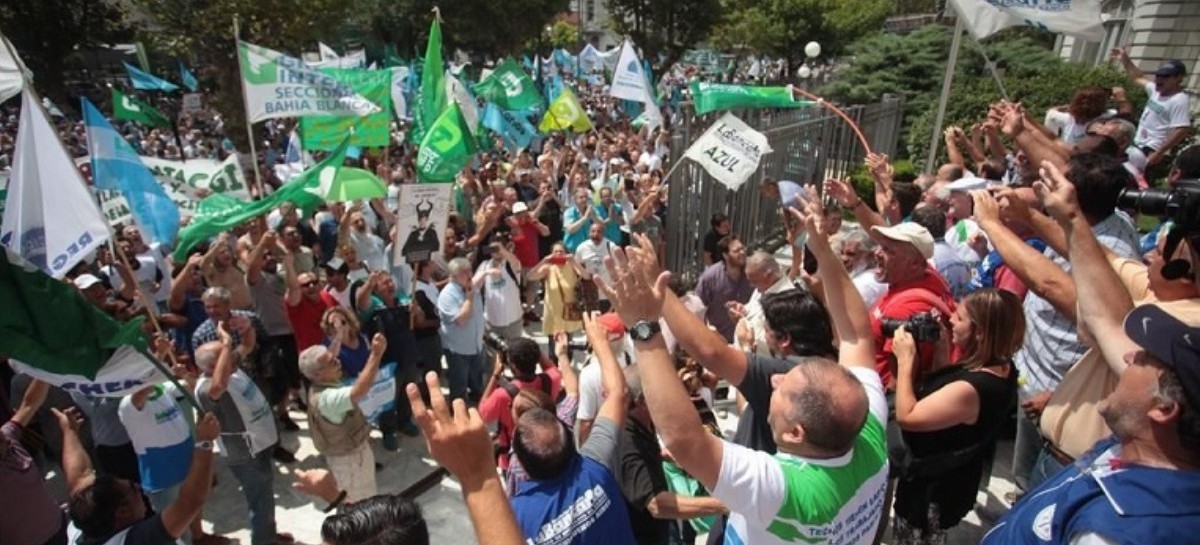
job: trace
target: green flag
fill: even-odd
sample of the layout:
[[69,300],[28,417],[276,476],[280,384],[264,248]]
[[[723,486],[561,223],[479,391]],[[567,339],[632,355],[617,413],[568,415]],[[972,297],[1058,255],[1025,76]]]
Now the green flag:
[[227,231],[253,218],[267,213],[286,202],[294,203],[305,216],[309,215],[323,202],[344,162],[349,143],[347,138],[329,156],[313,167],[301,173],[270,195],[260,200],[246,203],[221,194],[210,195],[199,203],[196,215],[190,224],[179,232],[177,246],[172,258],[181,263],[186,261],[188,252],[200,243],[222,232]]
[[582,133],[591,130],[593,126],[585,111],[569,87],[564,87],[558,97],[552,102],[538,127],[541,132],[546,133],[557,131],[573,130],[577,133]]
[[112,92],[113,118],[117,120],[125,120],[138,122],[150,126],[170,128],[171,124],[166,116],[141,100],[124,94],[113,88]]
[[527,110],[541,105],[541,99],[533,81],[524,71],[517,62],[510,58],[506,58],[481,82],[473,87],[477,95],[505,110],[512,111],[518,111]]
[[322,69],[323,73],[331,76],[380,108],[377,112],[359,117],[335,116],[305,116],[300,118],[302,145],[305,150],[334,150],[350,134],[350,145],[366,148],[388,146],[390,116],[392,115],[391,96],[392,70]]
[[414,100],[416,107],[414,112],[413,141],[422,141],[426,133],[444,111],[447,103],[447,97],[443,80],[445,70],[442,57],[442,41],[439,21],[435,14],[430,31],[421,77],[421,83]]
[[[144,352],[147,344],[141,330],[143,318],[139,317],[127,322],[118,322],[82,296],[75,285],[53,279],[26,262],[9,249],[0,249],[0,300],[4,300],[4,311],[0,313],[0,345],[6,355],[44,373],[95,378],[117,349],[127,345]],[[76,280],[79,286],[95,280],[84,275],[82,280]]]
[[416,166],[419,182],[452,182],[457,174],[470,160],[476,149],[476,144],[457,103],[451,103],[432,125],[419,145]]
[[791,86],[760,87],[703,82],[692,82],[690,87],[697,116],[714,111],[741,108],[800,108],[814,106],[815,101],[795,100]]

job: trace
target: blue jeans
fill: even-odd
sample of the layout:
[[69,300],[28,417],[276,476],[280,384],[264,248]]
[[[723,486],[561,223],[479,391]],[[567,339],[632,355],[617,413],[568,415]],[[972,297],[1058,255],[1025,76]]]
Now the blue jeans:
[[275,504],[273,489],[274,470],[271,457],[274,448],[267,448],[248,462],[227,466],[241,485],[249,509],[251,533],[251,545],[265,545],[274,541],[277,533],[274,510]]
[[1052,456],[1047,448],[1042,448],[1037,455],[1036,460],[1029,477],[1029,490],[1033,490],[1062,470],[1065,466]]
[[1044,440],[1041,435],[1038,425],[1026,417],[1024,412],[1019,412],[1017,419],[1017,426],[1013,449],[1012,475],[1015,483],[1022,492],[1029,492],[1034,486],[1032,482],[1032,473]]
[[465,355],[447,351],[446,356],[450,395],[450,399],[468,399],[468,389],[470,393],[470,399],[478,401],[482,394],[483,388],[484,360],[482,354]]

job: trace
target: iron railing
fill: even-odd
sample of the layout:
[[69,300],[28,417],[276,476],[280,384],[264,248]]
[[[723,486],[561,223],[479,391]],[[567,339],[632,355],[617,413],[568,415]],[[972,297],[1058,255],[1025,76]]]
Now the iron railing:
[[[849,126],[841,118],[821,107],[790,110],[745,110],[734,113],[747,124],[766,135],[773,152],[764,156],[756,174],[737,191],[731,191],[716,181],[694,162],[688,161],[678,166],[667,181],[669,188],[666,226],[667,236],[665,263],[668,269],[687,278],[695,279],[703,269],[702,242],[712,216],[718,212],[728,214],[732,220],[734,233],[752,248],[764,244],[782,230],[778,203],[762,195],[760,188],[763,177],[814,184],[825,178],[845,176],[862,163],[866,152]],[[893,155],[898,144],[903,113],[903,100],[898,96],[888,96],[878,103],[844,108],[845,112],[858,124],[874,151]],[[686,150],[722,113],[718,112],[700,116],[688,116],[674,129],[671,146],[671,164],[676,165]]]

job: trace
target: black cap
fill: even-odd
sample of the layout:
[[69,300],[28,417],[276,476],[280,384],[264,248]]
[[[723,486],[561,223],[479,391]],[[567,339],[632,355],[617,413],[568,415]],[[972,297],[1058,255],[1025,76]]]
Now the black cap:
[[1127,316],[1124,323],[1124,329],[1128,337],[1149,354],[1174,371],[1182,386],[1187,399],[1192,407],[1200,409],[1200,327],[1194,327],[1169,314],[1160,306],[1152,304],[1135,307]]
[[1186,68],[1183,62],[1177,59],[1173,59],[1162,62],[1164,63],[1153,73],[1157,77],[1167,77],[1182,76],[1186,74]]

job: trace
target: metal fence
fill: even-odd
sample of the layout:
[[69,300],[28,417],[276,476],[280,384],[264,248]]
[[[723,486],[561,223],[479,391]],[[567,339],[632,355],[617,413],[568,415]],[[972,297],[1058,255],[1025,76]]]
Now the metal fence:
[[[763,196],[759,188],[763,177],[806,183],[816,183],[827,177],[844,176],[860,165],[866,153],[850,128],[841,118],[821,107],[790,110],[750,110],[734,112],[747,124],[766,135],[773,152],[764,156],[756,175],[736,191],[731,191],[708,175],[700,166],[689,160],[678,166],[667,181],[669,188],[666,226],[667,236],[665,263],[670,270],[687,278],[695,279],[703,269],[702,242],[712,216],[717,213],[727,213],[732,219],[734,233],[752,248],[778,234],[782,227],[778,202]],[[900,97],[887,96],[880,103],[844,108],[845,112],[858,124],[875,152],[894,154],[899,138],[904,104]],[[673,131],[671,165],[683,160],[682,153],[723,113],[719,112],[700,116],[689,116]]]

